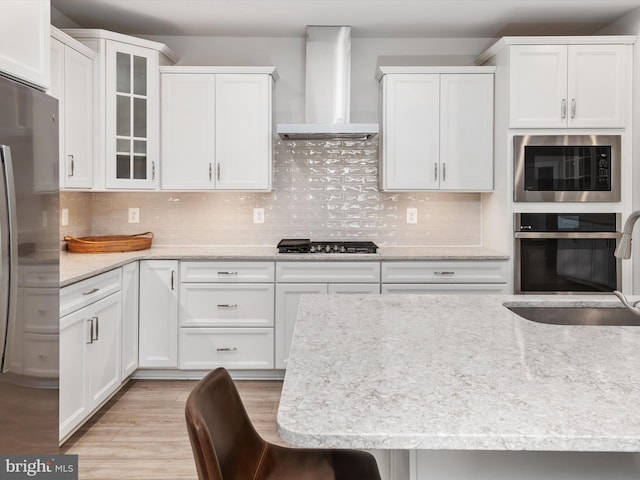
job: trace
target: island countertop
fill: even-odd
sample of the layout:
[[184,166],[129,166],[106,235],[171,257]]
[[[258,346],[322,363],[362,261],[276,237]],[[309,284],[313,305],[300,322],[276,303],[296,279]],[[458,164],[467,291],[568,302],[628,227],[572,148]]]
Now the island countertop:
[[296,446],[389,449],[502,450],[640,452],[640,327],[571,326],[540,324],[521,318],[502,305],[511,305],[619,306],[614,296],[395,295],[370,296],[309,295],[302,297],[278,413],[278,431],[284,440]]

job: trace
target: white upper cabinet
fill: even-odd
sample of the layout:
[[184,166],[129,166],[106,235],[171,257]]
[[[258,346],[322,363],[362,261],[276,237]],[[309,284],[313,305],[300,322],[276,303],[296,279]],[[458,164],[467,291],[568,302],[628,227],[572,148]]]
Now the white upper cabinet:
[[509,52],[510,68],[510,128],[624,128],[626,123],[627,95],[633,48],[629,45],[608,44],[604,45],[579,44],[575,45],[512,45]]
[[381,189],[387,191],[409,191],[432,190],[455,191],[492,191],[493,184],[493,68],[465,67],[381,67],[378,76],[382,83]]
[[473,74],[465,73],[463,74],[441,74],[440,139],[440,188],[445,190],[484,191],[493,189],[493,107],[494,75],[485,73]]
[[98,160],[96,164],[95,189],[100,190],[108,189],[139,190],[157,189],[159,185],[159,140],[160,129],[159,106],[160,101],[159,66],[174,63],[178,58],[165,45],[158,43],[102,30],[64,30],[70,35],[97,52],[99,56],[98,88]]
[[91,189],[93,185],[93,168],[96,154],[94,141],[96,116],[95,78],[97,54],[67,35],[52,27],[51,52],[51,88],[49,93],[59,100],[60,168],[60,189]]
[[251,67],[167,67],[161,69],[162,107],[162,189],[173,190],[212,190],[267,191],[272,189],[272,94],[276,73],[273,68]]
[[1,5],[2,13],[0,17],[0,71],[22,81],[26,82],[44,90],[50,87],[49,51],[50,47],[50,0],[2,0]]

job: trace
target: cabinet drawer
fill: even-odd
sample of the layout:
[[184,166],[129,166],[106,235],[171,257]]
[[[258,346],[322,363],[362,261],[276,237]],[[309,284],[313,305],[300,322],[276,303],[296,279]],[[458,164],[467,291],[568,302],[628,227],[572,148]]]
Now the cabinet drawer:
[[184,369],[210,369],[218,367],[223,367],[231,369],[274,369],[274,337],[272,328],[180,328],[180,357],[179,368]]
[[488,283],[478,284],[444,284],[426,283],[418,284],[399,283],[395,284],[382,284],[382,293],[385,294],[456,294],[464,293],[477,294],[509,294],[508,287],[506,284],[492,284]]
[[507,261],[435,261],[433,262],[398,262],[382,263],[382,283],[503,283],[507,283]]
[[181,262],[181,270],[180,274],[181,282],[227,282],[274,282],[274,263],[270,262]]
[[380,262],[340,262],[280,262],[276,263],[276,281],[285,283],[380,283]]
[[229,327],[272,327],[274,322],[274,284],[225,284],[187,283],[181,285],[180,296],[180,325],[184,327],[224,326]]
[[25,375],[37,377],[52,377],[57,378],[59,369],[59,335],[39,334],[25,333],[23,337],[24,345],[23,355]]
[[121,268],[113,270],[65,287],[60,290],[60,316],[66,315],[81,308],[120,290],[121,288]]

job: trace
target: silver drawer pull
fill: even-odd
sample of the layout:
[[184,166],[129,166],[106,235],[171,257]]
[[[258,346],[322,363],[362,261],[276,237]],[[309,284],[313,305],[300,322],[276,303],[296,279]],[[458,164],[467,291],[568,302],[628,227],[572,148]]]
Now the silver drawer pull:
[[232,352],[237,351],[237,347],[221,347],[216,349],[219,352]]
[[236,271],[220,271],[219,270],[218,275],[238,275],[238,272]]
[[217,307],[220,308],[238,308],[238,304],[218,304]]
[[449,275],[453,275],[456,273],[453,271],[435,271],[434,274],[437,275],[441,275],[445,276]]
[[99,291],[99,288],[93,288],[93,289],[87,292],[84,292],[83,295],[90,295],[95,293]]

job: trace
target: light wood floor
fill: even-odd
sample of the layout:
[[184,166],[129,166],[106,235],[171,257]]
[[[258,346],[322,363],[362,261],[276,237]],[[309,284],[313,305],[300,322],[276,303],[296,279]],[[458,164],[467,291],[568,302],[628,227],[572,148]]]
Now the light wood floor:
[[[184,408],[187,397],[196,382],[187,381],[132,380],[89,421],[61,447],[61,453],[79,455],[79,480],[142,480],[146,479],[163,480],[198,479],[184,420]],[[280,381],[238,381],[236,383],[244,404],[257,431],[268,441],[284,445],[276,432],[276,416],[282,385]]]

